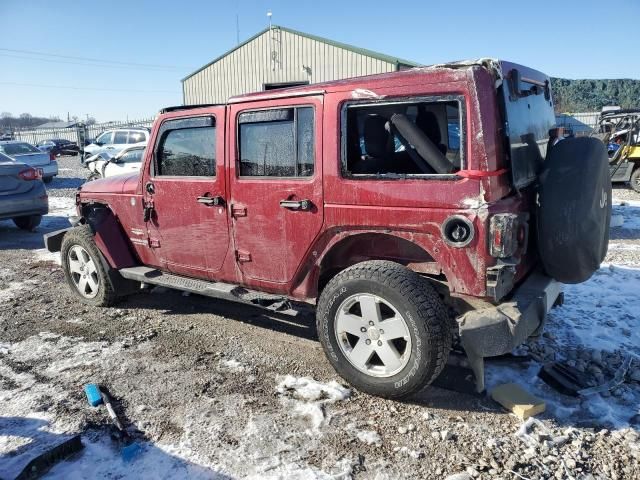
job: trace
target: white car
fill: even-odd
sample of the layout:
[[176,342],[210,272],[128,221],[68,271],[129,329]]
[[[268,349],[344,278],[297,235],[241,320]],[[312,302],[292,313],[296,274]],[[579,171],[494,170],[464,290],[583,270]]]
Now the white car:
[[111,150],[115,153],[120,151],[130,145],[147,142],[149,138],[149,129],[144,127],[133,127],[113,130],[108,130],[99,135],[92,143],[84,148],[84,159],[101,152]]
[[131,145],[115,153],[108,151],[103,151],[88,158],[84,163],[89,170],[88,181],[139,171],[140,169],[146,144],[146,142]]

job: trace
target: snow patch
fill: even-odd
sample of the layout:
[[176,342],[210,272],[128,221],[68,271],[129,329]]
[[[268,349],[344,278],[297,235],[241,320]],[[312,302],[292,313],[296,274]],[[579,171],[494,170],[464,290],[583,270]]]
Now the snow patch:
[[46,249],[38,249],[33,251],[34,255],[35,255],[36,261],[46,262],[50,262],[60,266],[61,264],[60,252],[50,252]]
[[324,383],[318,382],[311,378],[307,377],[296,377],[289,375],[276,378],[280,381],[276,388],[277,392],[282,395],[281,399],[284,405],[294,412],[295,415],[308,418],[311,424],[313,431],[318,432],[322,426],[327,415],[326,409],[326,405],[349,398],[351,391],[335,381]]
[[26,286],[26,282],[17,282],[13,281],[5,284],[4,285],[0,284],[0,303],[6,302],[15,298],[16,294]]
[[356,433],[356,438],[360,441],[369,445],[377,444],[376,445],[381,444],[381,438],[378,432],[369,430],[361,430]]

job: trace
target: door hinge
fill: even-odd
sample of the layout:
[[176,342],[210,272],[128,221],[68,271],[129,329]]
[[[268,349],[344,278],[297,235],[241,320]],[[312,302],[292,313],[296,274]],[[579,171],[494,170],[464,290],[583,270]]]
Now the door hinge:
[[249,252],[236,250],[236,259],[237,261],[242,263],[251,261],[251,255]]
[[160,241],[157,239],[155,239],[149,238],[149,246],[152,248],[159,248],[160,246]]
[[231,214],[233,218],[244,217],[248,216],[247,215],[247,208],[242,206],[239,206],[232,204],[231,209]]

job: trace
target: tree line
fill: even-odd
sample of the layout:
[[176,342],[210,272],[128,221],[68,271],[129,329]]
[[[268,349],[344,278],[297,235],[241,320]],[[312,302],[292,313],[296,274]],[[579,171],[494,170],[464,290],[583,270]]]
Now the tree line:
[[554,99],[556,113],[571,112],[577,112],[600,111],[603,106],[615,105],[625,108],[640,108],[640,80],[624,79],[585,79],[573,80],[558,78],[552,78],[551,83]]
[[[10,112],[2,112],[0,115],[0,128],[12,130],[20,128],[27,128],[36,127],[45,123],[62,121],[60,117],[56,116],[44,117],[38,116],[34,116],[28,113],[23,113],[17,116],[12,115]],[[85,124],[90,125],[96,123],[94,117],[90,117],[84,121]],[[79,117],[74,116],[69,119],[72,121],[80,121]]]

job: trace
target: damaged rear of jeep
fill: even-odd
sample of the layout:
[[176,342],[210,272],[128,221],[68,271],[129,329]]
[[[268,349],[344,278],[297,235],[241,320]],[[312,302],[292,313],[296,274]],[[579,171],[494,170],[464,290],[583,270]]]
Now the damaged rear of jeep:
[[489,253],[496,263],[486,270],[487,303],[483,306],[479,301],[458,317],[459,337],[475,374],[478,392],[484,389],[483,358],[507,354],[529,338],[542,332],[547,312],[564,301],[560,283],[579,283],[588,279],[599,266],[607,252],[611,211],[611,185],[607,175],[606,150],[602,142],[591,138],[562,138],[562,131],[556,128],[549,78],[523,66],[501,62],[499,66],[493,64],[497,88],[496,96],[501,116],[500,134],[503,146],[504,166],[509,172],[511,192],[508,197],[522,199],[521,206],[514,211],[490,215],[488,237]]

